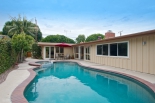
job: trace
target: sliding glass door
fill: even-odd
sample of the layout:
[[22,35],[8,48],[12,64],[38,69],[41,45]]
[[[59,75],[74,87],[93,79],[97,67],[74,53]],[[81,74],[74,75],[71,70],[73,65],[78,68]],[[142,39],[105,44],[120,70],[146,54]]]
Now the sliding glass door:
[[51,54],[50,56],[53,60],[54,58],[54,47],[51,47],[50,55]]
[[90,60],[90,47],[85,47],[85,60]]
[[45,47],[45,58],[49,58],[49,47]]
[[54,59],[54,47],[45,47],[45,59]]

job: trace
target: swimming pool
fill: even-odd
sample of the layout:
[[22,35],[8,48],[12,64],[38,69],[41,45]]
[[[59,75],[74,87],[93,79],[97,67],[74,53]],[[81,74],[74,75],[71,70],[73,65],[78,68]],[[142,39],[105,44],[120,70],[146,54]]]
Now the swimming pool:
[[46,70],[39,71],[34,79],[26,88],[24,92],[25,99],[26,98],[29,102],[30,103],[155,103],[155,96],[154,92],[139,82],[131,78],[126,77],[121,75],[100,71],[95,71],[89,68],[83,67],[77,64],[78,63],[64,62],[57,62],[52,64],[52,66],[45,69]]

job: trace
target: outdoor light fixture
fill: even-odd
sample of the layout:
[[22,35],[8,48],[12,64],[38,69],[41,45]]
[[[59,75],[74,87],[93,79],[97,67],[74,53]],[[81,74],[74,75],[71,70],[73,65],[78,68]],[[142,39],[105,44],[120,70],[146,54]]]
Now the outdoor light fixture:
[[142,44],[145,45],[146,45],[146,41],[143,41]]

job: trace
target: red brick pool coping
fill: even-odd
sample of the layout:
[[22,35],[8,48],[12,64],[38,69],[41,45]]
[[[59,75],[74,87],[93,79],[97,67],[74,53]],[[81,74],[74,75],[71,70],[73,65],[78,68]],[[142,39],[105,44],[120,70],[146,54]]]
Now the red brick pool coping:
[[[30,72],[30,76],[19,85],[16,87],[11,96],[11,99],[12,103],[28,103],[28,102],[24,96],[24,91],[28,84],[33,80],[36,75],[35,71],[32,69],[34,69],[37,67],[29,69],[27,70]],[[154,91],[155,94],[155,84],[153,84],[145,80],[138,77],[134,76],[124,73],[114,71],[110,70],[106,70],[99,68],[97,68],[93,67],[93,68],[90,66],[86,66],[81,64],[81,63],[74,61],[64,61],[67,62],[75,62],[84,67],[86,67],[96,70],[102,70],[102,71],[114,73],[129,77],[139,81],[140,82],[144,84]],[[32,62],[30,63],[28,64],[30,65],[37,66],[41,66],[37,64],[39,63]],[[56,62],[65,62],[63,61],[53,61]]]
[[41,64],[34,62],[30,62],[29,65],[34,66],[41,66]]
[[36,75],[36,74],[33,69],[35,68],[30,68],[32,69],[28,69],[28,70],[30,73],[29,77],[19,85],[16,87],[11,96],[11,99],[12,103],[28,103],[28,102],[24,96],[24,94],[23,94],[26,87],[34,78]]

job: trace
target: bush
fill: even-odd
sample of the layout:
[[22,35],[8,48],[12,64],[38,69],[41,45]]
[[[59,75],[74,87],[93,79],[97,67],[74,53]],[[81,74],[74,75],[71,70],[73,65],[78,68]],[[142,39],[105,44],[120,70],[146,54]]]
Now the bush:
[[33,58],[37,58],[35,59],[41,58],[41,47],[39,46],[35,43],[32,45],[32,54]]
[[15,64],[16,60],[16,56],[17,56],[14,48],[12,47],[11,42],[11,41],[7,39],[3,39],[1,40],[0,41],[0,74],[7,70],[8,69],[13,65]]
[[14,36],[12,38],[12,43],[13,49],[14,47],[18,55],[18,62],[23,62],[24,60],[24,53],[25,53],[31,50],[32,46],[32,45],[34,42],[34,41],[33,37],[30,36],[25,34],[23,31],[21,34],[14,34]]

